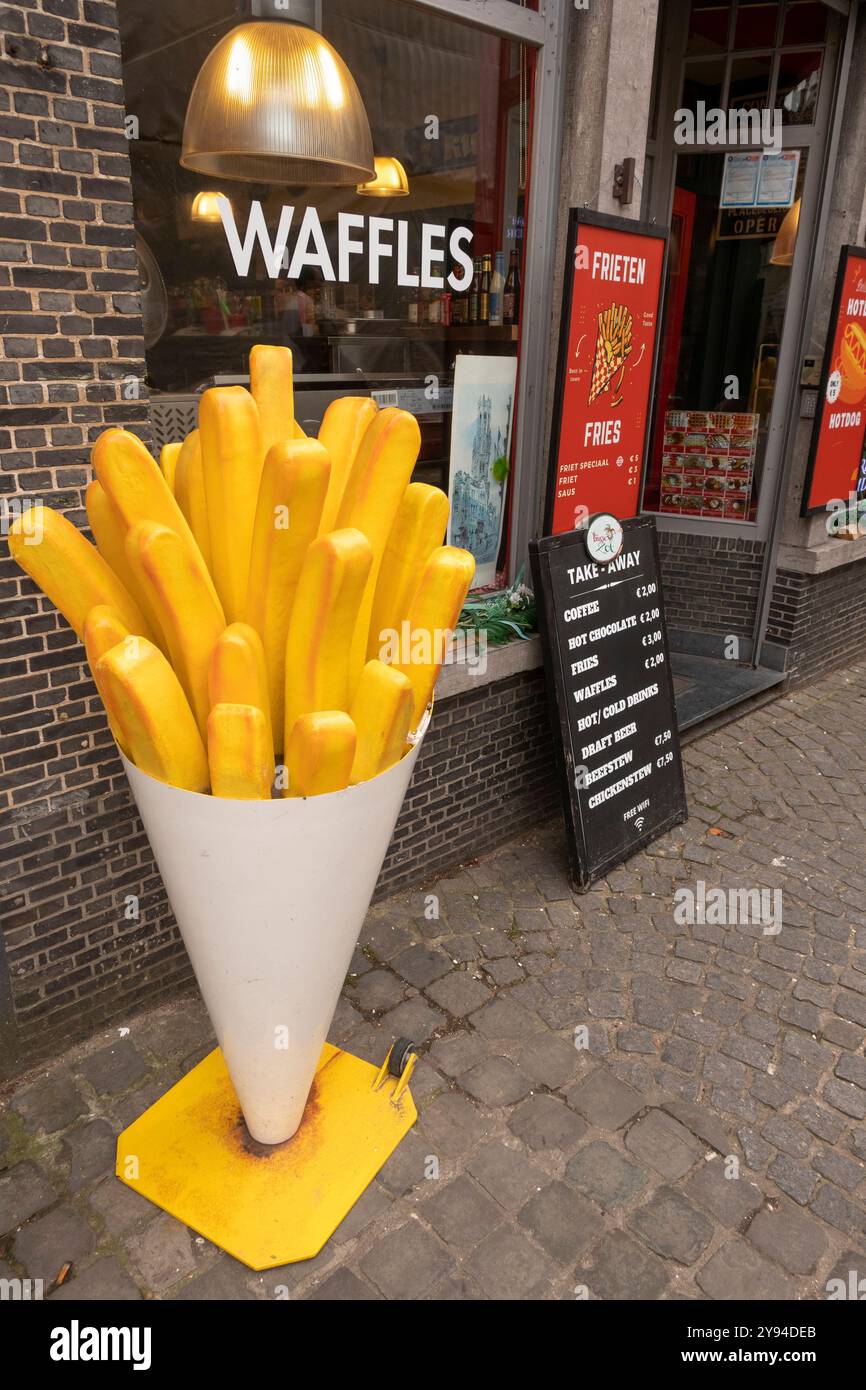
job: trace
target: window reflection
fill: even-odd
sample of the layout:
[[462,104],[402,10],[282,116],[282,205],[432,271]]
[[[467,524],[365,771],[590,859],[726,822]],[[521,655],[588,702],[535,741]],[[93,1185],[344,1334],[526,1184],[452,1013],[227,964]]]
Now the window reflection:
[[735,29],[734,48],[738,50],[758,49],[775,43],[777,26],[781,7],[776,3],[767,3],[767,0],[741,0],[738,6]]
[[819,92],[822,55],[820,51],[812,52],[783,52],[780,56],[776,100],[783,113],[783,124],[788,125],[813,123],[815,116]]
[[657,388],[657,406],[643,508],[726,521],[755,521],[793,259],[806,153],[801,150],[793,207],[720,208],[725,157],[720,151],[678,155],[663,331]]
[[732,61],[729,90],[727,105],[730,110],[757,108],[762,109],[769,105],[769,88],[772,58],[770,52],[754,56],[734,57]]
[[[285,344],[294,352],[296,417],[307,432],[316,432],[328,402],[340,394],[374,394],[381,404],[399,404],[420,416],[422,447],[416,478],[448,488],[451,469],[452,397],[457,357],[515,358],[518,344],[534,54],[525,46],[394,0],[325,0],[322,28],[358,82],[371,125],[375,153],[401,162],[408,182],[407,196],[370,197],[351,187],[287,187],[209,179],[181,168],[178,161],[185,111],[196,73],[215,43],[239,22],[235,0],[119,0],[127,106],[139,115],[141,139],[131,142],[135,221],[142,265],[146,266],[147,366],[151,417],[157,444],[181,437],[195,424],[198,394],[210,384],[247,379],[249,347],[258,341]],[[292,208],[287,253],[275,278],[258,247],[242,274],[233,259],[216,202],[227,197],[241,244],[257,204],[273,242],[284,207]],[[323,266],[291,266],[300,228],[306,213],[316,217],[327,256],[338,266],[340,217],[362,218],[352,233],[365,248],[353,256],[349,275],[331,278]],[[449,273],[463,273],[450,247],[457,228],[468,228],[468,278],[459,291],[447,283]],[[432,267],[439,284],[421,283],[431,225],[440,229],[432,252],[445,256]],[[371,267],[370,218],[381,218],[380,239],[392,250]],[[241,84],[249,78],[240,53],[231,79]]]

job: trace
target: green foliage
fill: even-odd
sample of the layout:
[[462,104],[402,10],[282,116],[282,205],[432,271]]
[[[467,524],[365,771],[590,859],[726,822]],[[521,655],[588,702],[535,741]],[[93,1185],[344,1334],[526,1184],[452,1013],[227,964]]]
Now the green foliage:
[[487,641],[492,645],[502,645],[517,638],[526,639],[537,629],[536,605],[533,593],[523,582],[523,567],[513,585],[509,588],[468,600],[464,605],[457,625],[458,629],[473,630],[486,633]]

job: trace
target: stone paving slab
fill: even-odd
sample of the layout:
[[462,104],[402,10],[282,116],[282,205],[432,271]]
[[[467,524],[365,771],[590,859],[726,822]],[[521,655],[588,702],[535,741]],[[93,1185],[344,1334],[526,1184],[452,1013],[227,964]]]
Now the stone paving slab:
[[368,917],[334,1021],[332,1041],[378,1063],[397,1034],[415,1037],[422,1056],[412,1084],[420,1120],[316,1259],[257,1275],[120,1184],[112,1177],[115,1136],[213,1047],[212,1029],[197,996],[142,1014],[12,1085],[0,1109],[0,1269],[5,1277],[40,1278],[51,1298],[280,1299],[819,1299],[832,1279],[854,1288],[866,1275],[866,805],[860,729],[866,712],[865,662],[764,707],[690,745],[685,753],[690,819],[581,896],[569,886],[561,827],[554,821],[448,876],[376,905]]

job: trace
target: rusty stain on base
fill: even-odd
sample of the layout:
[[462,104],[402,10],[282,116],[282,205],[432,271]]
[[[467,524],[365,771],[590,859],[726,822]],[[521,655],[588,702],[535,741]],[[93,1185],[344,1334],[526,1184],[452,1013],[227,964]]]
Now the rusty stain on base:
[[320,1120],[320,1105],[318,1095],[318,1074],[313,1081],[300,1124],[294,1135],[280,1143],[269,1145],[256,1140],[251,1134],[242,1113],[238,1112],[237,1122],[232,1133],[232,1137],[241,1156],[267,1160],[285,1153],[294,1147],[299,1148],[311,1138],[315,1138],[315,1132]]
[[326,1043],[322,1052],[301,1123],[294,1136],[277,1145],[260,1144],[248,1133],[220,1048],[215,1049],[120,1135],[117,1146],[116,1174],[124,1183],[253,1269],[260,1270],[315,1257],[418,1117],[408,1088],[394,1104],[395,1079],[374,1090],[378,1068]]

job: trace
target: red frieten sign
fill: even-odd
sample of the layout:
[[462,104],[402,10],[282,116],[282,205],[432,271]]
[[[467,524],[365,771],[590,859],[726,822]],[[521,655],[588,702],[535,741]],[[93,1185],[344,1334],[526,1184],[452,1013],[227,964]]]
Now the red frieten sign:
[[635,516],[638,509],[652,388],[664,266],[665,238],[655,228],[626,229],[622,219],[588,218],[586,213],[573,212],[568,230],[572,261],[567,278],[552,446],[554,474],[548,499],[547,534],[560,534],[574,529],[594,513],[606,510],[621,519]]

